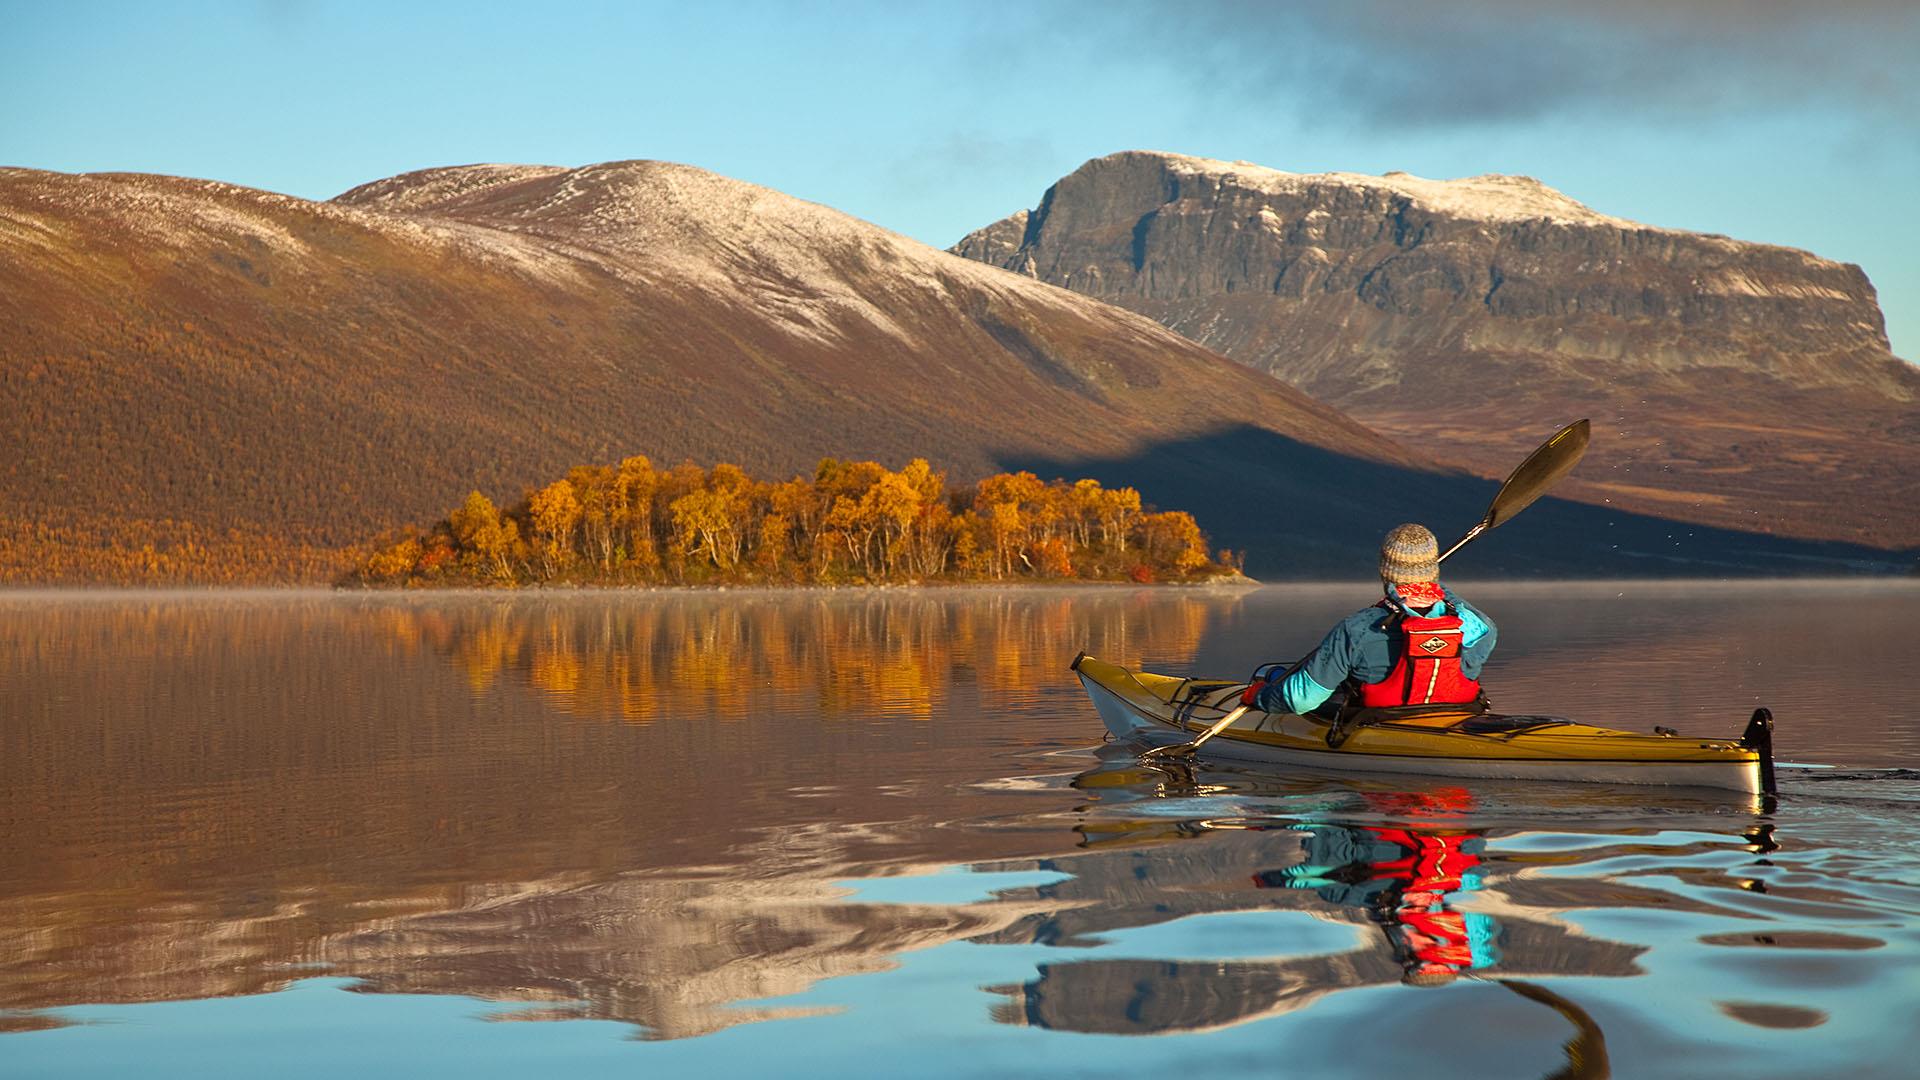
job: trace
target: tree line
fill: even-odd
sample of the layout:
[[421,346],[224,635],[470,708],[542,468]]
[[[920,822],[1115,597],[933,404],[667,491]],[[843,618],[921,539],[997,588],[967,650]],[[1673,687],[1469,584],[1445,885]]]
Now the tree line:
[[944,474],[920,458],[895,471],[873,461],[822,460],[812,476],[773,482],[756,480],[734,465],[656,467],[646,456],[632,456],[615,465],[579,466],[503,510],[479,490],[425,531],[410,531],[379,545],[347,579],[365,585],[684,584],[869,584],[1041,580],[1196,581],[1238,572],[1232,552],[1209,553],[1206,538],[1190,513],[1147,508],[1133,488],[1107,489],[1094,479],[1043,481],[1030,472],[1001,473],[950,493]]
[[116,519],[72,511],[64,521],[10,520],[0,507],[0,585],[241,585],[314,583],[332,581],[364,555],[365,547],[349,552],[308,539],[304,532],[272,531],[256,527],[217,527],[185,520],[137,518]]

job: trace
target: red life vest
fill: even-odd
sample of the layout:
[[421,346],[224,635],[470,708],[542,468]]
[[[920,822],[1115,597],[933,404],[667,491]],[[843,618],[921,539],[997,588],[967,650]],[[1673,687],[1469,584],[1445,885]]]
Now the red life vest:
[[1463,674],[1460,664],[1463,634],[1461,618],[1453,615],[1423,617],[1401,612],[1387,625],[1388,634],[1398,637],[1394,644],[1397,660],[1382,682],[1359,685],[1360,705],[1369,709],[1425,704],[1467,704],[1479,699],[1481,684]]

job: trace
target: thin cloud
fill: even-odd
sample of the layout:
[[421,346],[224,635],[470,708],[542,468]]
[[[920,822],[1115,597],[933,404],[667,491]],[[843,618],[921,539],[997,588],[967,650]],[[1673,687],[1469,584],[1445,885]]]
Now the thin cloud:
[[1201,0],[1183,5],[1125,5],[1097,31],[1110,55],[1171,67],[1217,93],[1271,97],[1277,108],[1297,108],[1308,117],[1388,130],[1533,122],[1551,118],[1628,113],[1638,121],[1681,123],[1784,109],[1827,108],[1910,131],[1920,125],[1920,97],[1914,90],[1920,62],[1920,6],[1887,0],[1843,0],[1815,5],[1774,0],[1634,0],[1558,5],[1537,0],[1356,0],[1336,5]]
[[1036,136],[1000,135],[974,130],[953,132],[915,145],[895,159],[889,172],[895,190],[916,195],[934,192],[948,193],[955,176],[979,177],[984,174],[1023,173],[1037,161],[1052,161],[1058,156],[1049,140]]

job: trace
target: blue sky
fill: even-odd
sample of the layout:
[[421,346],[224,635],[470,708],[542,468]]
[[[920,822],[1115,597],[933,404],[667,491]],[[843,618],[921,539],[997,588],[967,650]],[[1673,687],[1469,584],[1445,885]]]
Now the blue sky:
[[1037,199],[1048,184],[1089,158],[1124,149],[1166,149],[1299,171],[1401,169],[1432,177],[1525,172],[1611,215],[1799,247],[1862,265],[1878,288],[1896,353],[1920,360],[1920,115],[1920,7],[1904,0],[1615,0],[1583,4],[1527,0],[1133,3],[503,4],[251,2],[108,3],[0,0],[0,163],[66,171],[131,170],[209,177],[317,199],[407,169],[483,160],[577,165],[629,157],[675,160],[789,191],[940,246]]

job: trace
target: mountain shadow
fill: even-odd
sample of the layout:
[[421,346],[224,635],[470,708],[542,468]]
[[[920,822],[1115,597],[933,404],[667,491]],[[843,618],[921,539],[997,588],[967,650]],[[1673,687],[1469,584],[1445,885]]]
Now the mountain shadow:
[[[1499,485],[1461,473],[1426,471],[1351,458],[1253,426],[1228,426],[1190,437],[1154,443],[1124,457],[1007,456],[1002,465],[1051,476],[1093,477],[1110,486],[1134,486],[1148,503],[1191,511],[1216,545],[1245,553],[1247,573],[1265,581],[1371,577],[1380,536],[1398,522],[1417,521],[1429,525],[1445,545],[1464,533],[1482,518]],[[1636,577],[1789,576],[1903,573],[1920,553],[1837,542],[1812,542],[1692,524],[1547,497],[1448,561],[1448,574],[1458,577]]]

